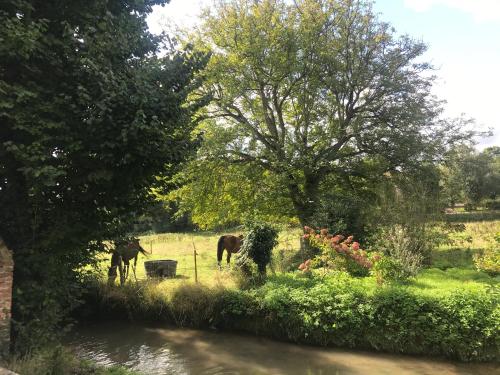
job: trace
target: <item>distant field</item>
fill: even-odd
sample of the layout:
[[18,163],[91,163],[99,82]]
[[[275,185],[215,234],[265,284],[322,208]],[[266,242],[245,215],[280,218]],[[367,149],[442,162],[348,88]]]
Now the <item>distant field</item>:
[[[197,257],[198,281],[209,285],[217,283],[227,284],[232,282],[226,266],[226,251],[222,262],[223,270],[219,271],[217,265],[217,241],[222,234],[231,234],[238,235],[242,232],[212,233],[168,233],[151,235],[139,237],[141,245],[147,252],[153,252],[146,257],[140,254],[137,267],[137,279],[146,279],[144,261],[159,259],[171,259],[177,261],[177,278],[165,280],[165,283],[177,283],[195,280],[194,255],[194,250],[196,247]],[[286,252],[292,252],[300,247],[299,239],[301,234],[299,229],[289,229],[280,233],[279,238],[279,244],[275,250],[276,255],[281,251]],[[103,261],[102,266],[107,268],[109,261],[109,255]],[[231,265],[234,266],[235,260],[235,253],[231,258]],[[133,278],[132,273],[129,278]]]

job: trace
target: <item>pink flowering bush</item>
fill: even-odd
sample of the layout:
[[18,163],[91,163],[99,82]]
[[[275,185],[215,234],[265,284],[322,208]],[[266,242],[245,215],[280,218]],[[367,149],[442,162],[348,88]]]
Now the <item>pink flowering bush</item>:
[[312,276],[312,261],[313,260],[309,259],[299,265],[298,269],[306,276]]
[[303,238],[309,241],[310,244],[320,249],[320,254],[313,259],[312,265],[323,268],[325,272],[333,269],[345,271],[354,276],[366,276],[375,263],[381,256],[377,254],[369,255],[366,251],[360,248],[360,244],[354,240],[353,236],[346,237],[340,234],[332,235],[326,228],[320,229],[315,229],[305,225]]

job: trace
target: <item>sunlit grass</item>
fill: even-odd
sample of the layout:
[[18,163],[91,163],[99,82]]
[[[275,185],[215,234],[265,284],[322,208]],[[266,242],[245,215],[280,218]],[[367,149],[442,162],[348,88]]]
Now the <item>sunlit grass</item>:
[[500,232],[500,220],[494,220],[492,221],[482,221],[465,223],[465,231],[452,234],[451,238],[454,240],[454,244],[443,245],[434,250],[432,257],[432,262],[433,266],[442,269],[461,267],[460,268],[474,269],[473,259],[473,255],[493,246],[497,246],[493,238],[495,234]]
[[[198,282],[208,285],[223,285],[227,287],[234,286],[234,281],[229,268],[226,265],[226,251],[222,262],[223,268],[220,272],[217,266],[217,241],[222,234],[229,234],[238,235],[242,232],[216,233],[167,233],[144,236],[140,237],[141,246],[150,253],[147,257],[139,254],[136,272],[138,280],[147,279],[143,262],[150,260],[165,259],[177,260],[176,278],[165,279],[158,286],[168,291],[173,286],[177,286],[195,281],[194,249],[198,255],[196,259],[198,275]],[[286,253],[292,253],[300,247],[299,241],[300,235],[300,229],[288,229],[280,231],[279,243],[275,250],[276,254],[282,251]],[[101,265],[104,275],[110,260],[110,255],[105,255],[102,260]],[[231,258],[231,268],[236,261],[234,253]],[[132,270],[130,270],[129,280],[133,280]]]
[[[225,266],[225,256],[223,260],[224,268],[220,271],[217,266],[216,252],[217,242],[222,233],[198,233],[168,233],[145,236],[140,237],[141,244],[147,251],[153,253],[146,257],[139,255],[137,270],[137,279],[142,280],[147,279],[144,267],[144,261],[158,259],[172,259],[177,261],[177,277],[152,284],[151,291],[152,298],[168,295],[183,285],[191,284],[195,281],[194,258],[194,252],[196,248],[197,256],[198,283],[213,287],[235,288],[237,283],[229,268]],[[431,267],[420,272],[418,276],[401,285],[420,294],[447,293],[454,290],[481,288],[497,284],[500,280],[491,277],[484,273],[475,270],[472,260],[474,254],[494,245],[493,237],[495,233],[500,232],[500,220],[465,223],[466,231],[452,235],[456,242],[452,245],[442,245],[433,252]],[[279,244],[274,251],[275,256],[280,253],[290,256],[299,250],[300,228],[281,230],[279,238]],[[366,289],[375,291],[379,287],[373,278],[368,277],[355,280],[355,284]],[[277,278],[286,271],[277,266],[274,270]],[[109,262],[109,256],[103,258],[103,274]],[[234,266],[236,256],[233,256],[230,263]],[[226,234],[239,234],[239,232],[223,233]],[[130,275],[129,280],[133,280],[134,276]]]

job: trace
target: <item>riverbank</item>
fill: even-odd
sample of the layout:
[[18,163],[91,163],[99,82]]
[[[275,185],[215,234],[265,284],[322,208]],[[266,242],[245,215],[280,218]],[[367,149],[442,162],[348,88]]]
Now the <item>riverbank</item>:
[[[12,357],[0,362],[0,365],[13,372],[5,374],[34,375],[134,375],[139,375],[138,373],[123,367],[118,364],[110,366],[104,366],[93,361],[79,358],[74,352],[67,348],[62,346],[56,346],[47,348],[23,357]],[[0,374],[3,374],[1,368],[0,369]]]
[[[163,289],[161,283],[149,282],[129,283],[123,287],[111,287],[98,283],[89,287],[82,315],[94,320],[120,319],[137,322],[158,323],[168,323],[179,327],[206,328],[242,332],[296,343],[372,350],[382,352],[436,356],[464,361],[500,361],[500,309],[496,288],[476,282],[463,283],[463,287],[428,291],[424,284],[412,286],[397,284],[380,287],[370,278],[352,278],[343,274],[331,275],[322,279],[310,279],[291,273],[269,277],[264,285],[244,290],[188,283],[182,284],[175,288]],[[450,276],[460,277],[448,270]]]
[[[272,269],[264,285],[248,285],[243,289],[238,287],[238,278],[228,270],[219,271],[216,265],[215,252],[218,234],[164,234],[141,237],[141,244],[153,254],[147,258],[140,258],[138,268],[138,282],[128,282],[124,287],[105,285],[105,267],[95,281],[88,284],[84,303],[79,310],[79,318],[99,320],[119,319],[128,321],[166,324],[203,329],[214,328],[224,331],[239,331],[296,343],[363,349],[383,352],[437,356],[464,361],[500,361],[500,306],[499,277],[476,269],[474,257],[495,246],[494,235],[500,232],[500,220],[496,219],[488,221],[469,221],[464,224],[465,230],[451,235],[451,241],[442,244],[433,249],[430,266],[405,282],[395,282],[379,285],[373,277],[352,277],[342,273],[334,273],[323,276],[319,270],[311,279],[296,270],[295,261],[303,261],[298,250],[300,230],[284,230],[280,235],[279,244],[273,253]],[[178,259],[177,277],[159,282],[144,279],[143,260],[162,259]],[[194,282],[194,248],[198,255],[198,284]]]

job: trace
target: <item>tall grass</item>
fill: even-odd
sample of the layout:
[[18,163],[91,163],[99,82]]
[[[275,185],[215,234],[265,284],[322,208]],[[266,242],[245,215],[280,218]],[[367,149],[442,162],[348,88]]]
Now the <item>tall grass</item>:
[[79,359],[70,351],[60,346],[54,346],[23,357],[13,357],[9,359],[4,363],[0,363],[0,365],[12,371],[21,375],[139,375],[139,373],[131,371],[119,366],[106,367],[98,366],[89,361]]
[[432,267],[443,269],[456,267],[468,269],[474,269],[473,256],[495,245],[494,237],[495,233],[500,233],[500,219],[491,221],[469,222],[465,223],[465,231],[452,234],[451,238],[454,243],[440,246],[433,251],[432,256]]

